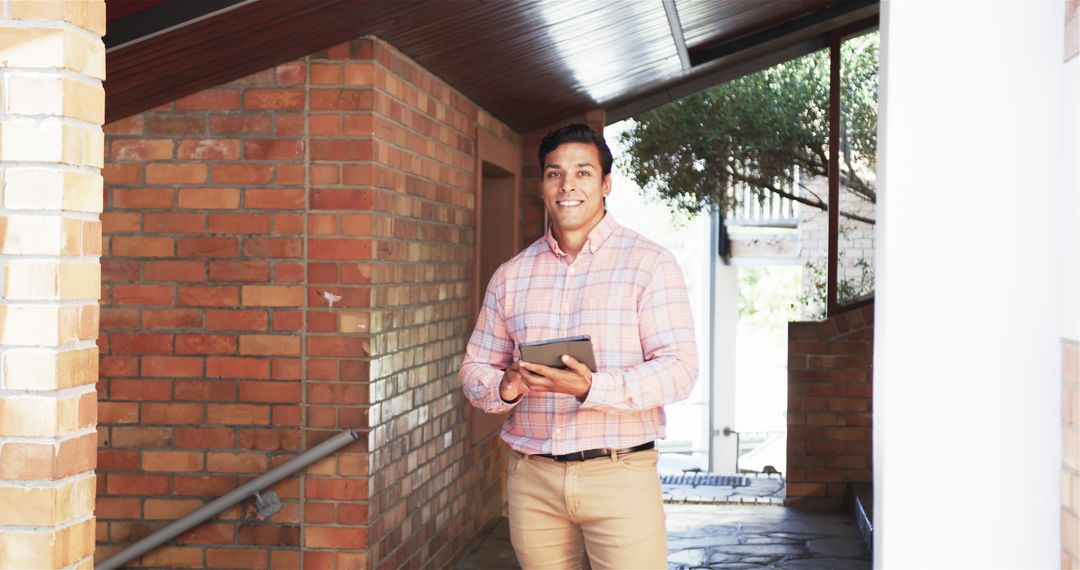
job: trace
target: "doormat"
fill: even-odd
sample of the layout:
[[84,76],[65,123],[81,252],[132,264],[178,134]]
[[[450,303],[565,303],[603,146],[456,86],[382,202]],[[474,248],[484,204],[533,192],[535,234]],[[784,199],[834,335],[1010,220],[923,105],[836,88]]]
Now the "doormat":
[[700,472],[690,472],[679,474],[665,474],[660,476],[661,483],[667,485],[689,485],[693,487],[704,486],[724,486],[737,487],[750,485],[750,479],[744,476],[722,475]]

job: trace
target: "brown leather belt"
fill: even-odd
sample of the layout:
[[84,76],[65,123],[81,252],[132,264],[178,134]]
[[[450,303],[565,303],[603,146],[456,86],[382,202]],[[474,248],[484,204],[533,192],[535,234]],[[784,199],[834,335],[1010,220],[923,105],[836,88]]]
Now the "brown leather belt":
[[655,446],[655,441],[650,441],[633,447],[621,449],[614,449],[606,448],[586,450],[562,455],[542,454],[533,454],[532,457],[539,457],[548,458],[559,462],[582,461],[604,457],[611,457],[613,453],[616,455],[621,455],[653,449]]

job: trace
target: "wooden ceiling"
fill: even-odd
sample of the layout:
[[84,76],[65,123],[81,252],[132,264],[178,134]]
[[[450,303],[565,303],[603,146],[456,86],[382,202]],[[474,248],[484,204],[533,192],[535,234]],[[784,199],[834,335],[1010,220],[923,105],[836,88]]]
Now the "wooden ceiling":
[[876,23],[878,0],[672,0],[692,66],[684,70],[663,0],[277,0],[217,0],[203,2],[197,11],[185,0],[109,0],[108,5],[106,116],[109,122],[362,35],[374,34],[392,44],[520,132],[531,132],[592,108],[605,107],[615,119],[783,58],[821,46],[830,30]]

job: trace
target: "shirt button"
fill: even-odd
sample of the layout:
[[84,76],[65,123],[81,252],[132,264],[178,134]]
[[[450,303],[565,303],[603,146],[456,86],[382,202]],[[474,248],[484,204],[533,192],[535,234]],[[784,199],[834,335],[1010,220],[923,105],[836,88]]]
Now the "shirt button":
[[561,429],[555,429],[555,434],[561,434]]
[[564,304],[563,307],[563,311],[567,311],[569,310],[569,306],[566,304]]
[[572,273],[576,272],[574,267],[570,267],[572,268],[569,268],[569,272]]

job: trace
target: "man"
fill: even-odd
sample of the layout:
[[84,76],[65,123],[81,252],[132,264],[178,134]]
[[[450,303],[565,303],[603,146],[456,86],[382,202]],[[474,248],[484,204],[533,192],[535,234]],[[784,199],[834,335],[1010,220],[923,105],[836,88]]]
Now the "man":
[[[523,568],[580,568],[584,549],[592,568],[666,568],[666,533],[654,440],[664,437],[664,405],[687,397],[697,376],[697,358],[688,297],[679,266],[668,251],[618,224],[605,209],[605,200],[611,189],[611,153],[602,137],[585,125],[572,124],[549,133],[540,144],[539,159],[543,173],[542,194],[550,225],[545,236],[504,264],[493,275],[461,369],[465,393],[473,405],[488,413],[510,412],[501,434],[512,449],[507,486],[512,545]],[[519,344],[589,334],[595,351],[597,372],[564,354],[566,370],[520,361]]]

